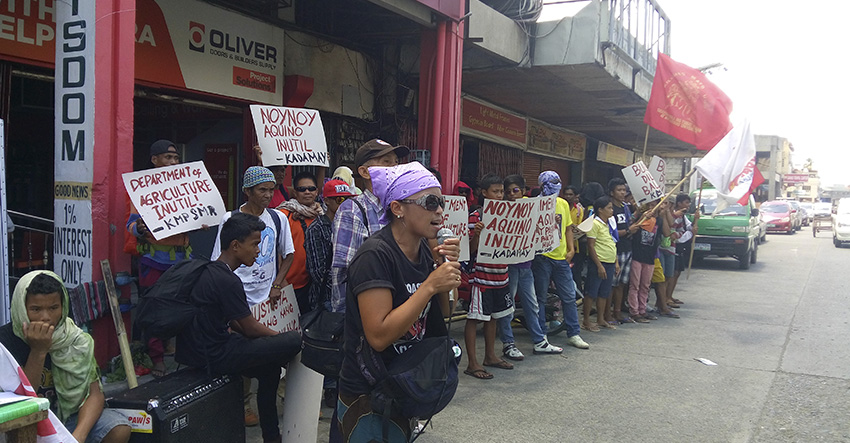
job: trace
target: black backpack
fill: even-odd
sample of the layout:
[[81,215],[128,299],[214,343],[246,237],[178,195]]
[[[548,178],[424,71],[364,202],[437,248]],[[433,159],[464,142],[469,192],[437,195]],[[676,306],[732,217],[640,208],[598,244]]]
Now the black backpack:
[[212,262],[205,259],[193,259],[180,262],[167,270],[158,280],[141,298],[138,306],[136,321],[146,339],[153,338],[165,339],[178,335],[187,325],[191,324],[199,308],[191,303],[190,294],[206,268]]

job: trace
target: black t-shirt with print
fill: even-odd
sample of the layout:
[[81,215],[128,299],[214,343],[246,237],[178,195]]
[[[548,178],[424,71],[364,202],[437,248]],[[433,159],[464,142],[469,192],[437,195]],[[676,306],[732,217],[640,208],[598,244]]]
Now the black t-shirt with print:
[[176,360],[181,363],[197,367],[205,367],[207,362],[213,365],[226,355],[230,347],[235,346],[239,335],[229,333],[229,321],[245,317],[251,314],[242,282],[230,269],[228,265],[220,261],[213,261],[206,267],[190,295],[190,301],[201,309],[190,327],[185,328],[178,336]]
[[633,235],[633,250],[632,259],[641,263],[648,264],[653,264],[657,254],[658,248],[660,244],[662,235],[659,235],[662,229],[663,217],[655,217],[655,225],[653,231],[647,231],[641,228]]
[[[615,203],[613,203],[613,216],[617,223],[617,229],[618,231],[622,230],[627,231],[631,222],[629,215],[632,215],[626,213],[625,205],[619,206]],[[621,235],[619,240],[617,243],[617,253],[620,254],[632,251],[632,244],[631,237]]]
[[[349,394],[358,395],[370,392],[370,387],[360,370],[357,360],[357,348],[364,333],[356,295],[370,289],[381,288],[389,289],[392,295],[393,310],[408,300],[425,280],[433,269],[433,259],[427,243],[424,239],[421,244],[418,261],[414,263],[409,260],[400,249],[392,235],[391,226],[387,226],[372,236],[359,248],[348,269],[348,278],[345,326],[345,336],[343,348],[344,359],[340,376],[340,391]],[[436,298],[432,298],[408,332],[379,354],[386,366],[426,336],[446,335],[446,330]]]
[[[14,334],[11,322],[0,328],[0,342],[12,355],[22,368],[26,366],[31,350],[30,346],[23,340]],[[49,353],[45,359],[44,365],[41,376],[41,380],[30,380],[31,385],[34,385],[38,396],[48,399],[51,405],[51,409],[55,410],[57,397],[52,375],[52,365]]]

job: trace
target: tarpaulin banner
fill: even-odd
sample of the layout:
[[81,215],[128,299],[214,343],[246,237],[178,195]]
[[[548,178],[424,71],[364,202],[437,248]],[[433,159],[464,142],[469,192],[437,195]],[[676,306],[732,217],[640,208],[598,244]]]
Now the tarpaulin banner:
[[451,230],[456,237],[460,239],[460,251],[459,262],[470,261],[469,228],[469,213],[466,198],[461,196],[444,196],[446,201],[446,205],[443,211],[443,218],[442,227]]
[[157,240],[200,228],[204,225],[215,226],[219,224],[223,215],[226,211],[221,195],[207,171],[202,161],[195,162],[122,174],[125,187],[132,202],[138,211],[148,229]]
[[319,111],[311,109],[251,105],[250,107],[259,145],[262,150],[262,162],[264,166],[281,165],[304,165],[329,166],[326,139]]
[[533,259],[535,255],[550,252],[560,245],[558,226],[555,216],[556,202],[557,195],[520,199],[515,201],[485,200],[484,205],[481,209],[483,228],[479,238],[477,260],[483,263],[494,264],[512,264],[523,263]]

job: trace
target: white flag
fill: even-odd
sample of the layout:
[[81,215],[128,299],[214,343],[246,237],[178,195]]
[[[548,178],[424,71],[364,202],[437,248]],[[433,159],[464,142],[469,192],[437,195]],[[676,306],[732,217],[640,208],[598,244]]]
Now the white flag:
[[749,193],[761,176],[756,169],[755,157],[756,151],[754,138],[751,131],[749,121],[744,118],[735,122],[732,130],[694,166],[717,190],[719,199],[714,214],[737,202],[743,205],[749,197]]

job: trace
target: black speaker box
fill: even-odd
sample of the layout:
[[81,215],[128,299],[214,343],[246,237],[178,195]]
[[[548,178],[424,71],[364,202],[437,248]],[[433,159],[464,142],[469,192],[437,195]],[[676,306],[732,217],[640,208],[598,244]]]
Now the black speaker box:
[[134,389],[125,391],[107,401],[110,408],[147,411],[152,421],[152,433],[132,433],[131,443],[191,443],[199,442],[210,443],[224,443],[245,442],[243,399],[243,386],[241,377],[228,375],[212,378],[203,371],[195,369],[185,369],[141,385]]

